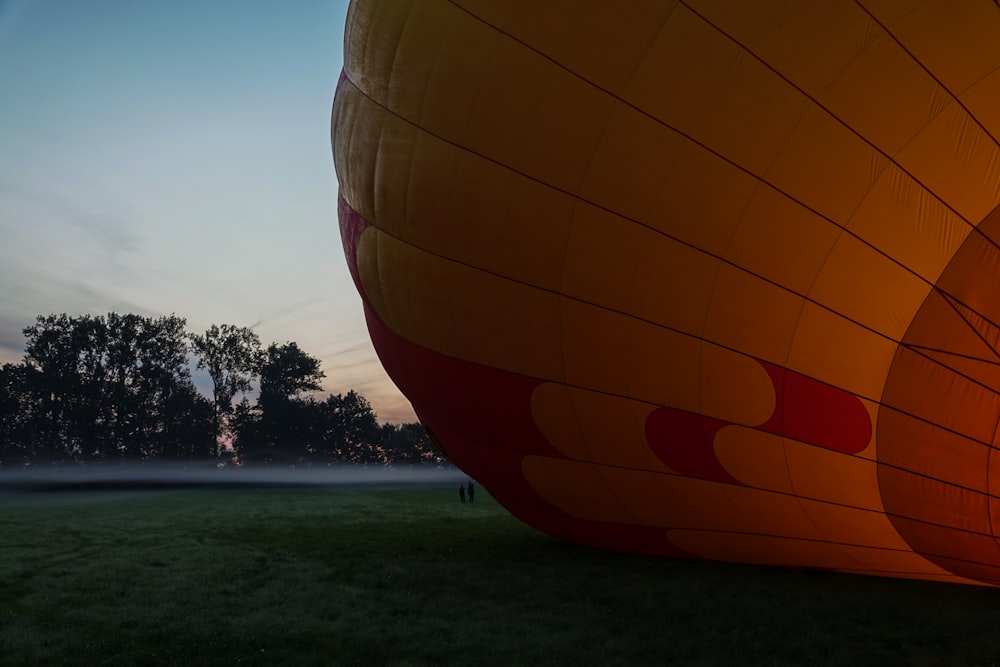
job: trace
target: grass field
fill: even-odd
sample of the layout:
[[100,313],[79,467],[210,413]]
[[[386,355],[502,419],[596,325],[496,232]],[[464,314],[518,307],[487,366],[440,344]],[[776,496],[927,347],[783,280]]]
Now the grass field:
[[356,490],[329,488],[265,488],[6,493],[0,496],[0,665],[601,665],[992,665],[1000,661],[1000,590],[632,556],[590,550],[554,541],[518,523],[483,492],[474,505],[459,505],[456,489]]

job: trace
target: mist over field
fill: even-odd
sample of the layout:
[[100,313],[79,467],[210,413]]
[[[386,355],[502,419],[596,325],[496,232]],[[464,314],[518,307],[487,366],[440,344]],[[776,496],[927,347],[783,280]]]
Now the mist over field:
[[414,466],[402,465],[382,466],[342,464],[331,466],[296,467],[276,465],[247,466],[221,465],[211,462],[179,463],[161,462],[80,466],[36,465],[0,470],[0,490],[19,490],[99,487],[230,486],[364,486],[369,487],[444,486],[463,483],[468,478],[454,466]]

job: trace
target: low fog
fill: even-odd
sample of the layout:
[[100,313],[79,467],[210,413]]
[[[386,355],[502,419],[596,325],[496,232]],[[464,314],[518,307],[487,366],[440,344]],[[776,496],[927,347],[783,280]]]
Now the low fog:
[[29,466],[0,470],[0,490],[48,490],[119,487],[126,488],[151,487],[220,486],[357,486],[368,487],[445,486],[463,483],[468,478],[455,467],[397,466],[354,466],[347,464],[325,467],[251,466],[241,467],[208,463],[157,463],[114,465],[74,466]]

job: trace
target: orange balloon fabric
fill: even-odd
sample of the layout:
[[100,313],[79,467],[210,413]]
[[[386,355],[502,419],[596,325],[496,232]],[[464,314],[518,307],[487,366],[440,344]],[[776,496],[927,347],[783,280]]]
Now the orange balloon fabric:
[[365,306],[370,335],[387,370],[447,455],[520,519],[555,536],[583,544],[635,552],[969,583],[1000,584],[1000,133],[1000,8],[991,0],[822,0],[806,3],[705,0],[593,3],[564,0],[353,0],[347,21],[344,68],[334,103],[332,132],[345,254]]

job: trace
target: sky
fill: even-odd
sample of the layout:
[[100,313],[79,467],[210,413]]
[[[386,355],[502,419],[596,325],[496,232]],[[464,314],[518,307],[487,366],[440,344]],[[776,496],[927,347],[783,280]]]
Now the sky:
[[369,341],[361,304],[344,261],[336,214],[337,186],[330,145],[330,113],[342,60],[347,0],[299,0],[289,3],[266,0],[0,0],[0,363],[22,359],[25,327],[38,315],[127,313],[182,316],[193,333],[221,323],[254,328],[264,345],[293,341],[323,363],[325,393],[360,392],[370,401],[381,422],[415,422],[411,406],[387,378]]

